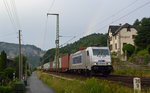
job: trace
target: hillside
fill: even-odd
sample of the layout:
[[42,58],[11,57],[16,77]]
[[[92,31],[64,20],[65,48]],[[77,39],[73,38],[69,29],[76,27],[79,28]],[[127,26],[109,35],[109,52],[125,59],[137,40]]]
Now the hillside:
[[[80,47],[86,47],[94,45],[103,46],[107,46],[107,34],[92,34],[85,37],[81,38],[79,38],[81,39],[77,41],[73,43],[72,43],[60,48],[60,55],[63,55],[69,53],[73,53],[79,50],[77,49]],[[55,48],[51,49],[49,49],[42,58],[42,62],[44,63],[48,63],[46,62],[50,61],[54,60],[55,52]]]
[[[28,60],[31,64],[32,65],[34,66],[38,64],[40,60],[40,57],[42,57],[44,53],[44,51],[43,51],[39,48],[35,47],[37,46],[31,45],[21,45],[22,49],[22,55],[23,53],[26,57],[27,55]],[[0,42],[0,52],[4,50],[7,54],[7,57],[11,59],[12,59],[19,54],[19,49],[18,44],[8,43],[4,42]]]

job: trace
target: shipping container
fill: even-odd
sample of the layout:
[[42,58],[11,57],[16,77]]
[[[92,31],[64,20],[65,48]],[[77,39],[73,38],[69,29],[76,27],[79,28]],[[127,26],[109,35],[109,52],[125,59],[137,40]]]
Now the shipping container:
[[56,61],[53,61],[53,71],[56,71]]
[[61,70],[61,58],[59,58],[59,67]]
[[50,69],[50,62],[48,62],[47,65],[47,71],[51,70]]
[[64,72],[68,70],[69,68],[69,64],[70,54],[68,54],[66,55],[61,57],[61,66],[62,72]]
[[51,61],[50,64],[50,71],[53,71],[53,61]]

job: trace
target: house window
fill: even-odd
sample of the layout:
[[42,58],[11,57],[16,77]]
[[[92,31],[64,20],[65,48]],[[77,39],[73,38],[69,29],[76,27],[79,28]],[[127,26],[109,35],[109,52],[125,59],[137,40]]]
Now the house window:
[[112,50],[112,45],[109,46],[110,50]]
[[131,29],[129,25],[127,28],[127,32],[130,31],[131,31]]
[[115,49],[117,49],[117,44],[115,44]]
[[135,39],[135,35],[132,35],[132,39]]
[[112,41],[112,37],[110,37],[110,41]]

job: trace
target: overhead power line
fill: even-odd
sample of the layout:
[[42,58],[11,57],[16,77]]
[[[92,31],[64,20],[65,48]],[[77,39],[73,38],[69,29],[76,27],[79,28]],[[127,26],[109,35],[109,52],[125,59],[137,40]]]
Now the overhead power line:
[[7,12],[10,20],[15,31],[19,29],[21,29],[20,23],[17,11],[16,7],[15,0],[8,0],[10,1],[6,0],[3,0],[3,2],[5,6]]
[[123,18],[132,14],[142,8],[149,4],[150,4],[150,1],[147,2],[140,6],[136,8],[124,15],[118,18],[106,25],[105,25],[99,29],[95,31],[95,32],[99,31],[103,29],[112,23],[116,22]]
[[10,0],[10,1],[12,8],[13,13],[15,18],[16,18],[16,22],[18,26],[19,29],[21,29],[21,26],[18,14],[16,6],[15,0]]
[[64,43],[59,46],[62,47],[65,45],[66,45],[71,41],[77,37],[75,35],[74,37],[70,39]]
[[5,34],[0,34],[0,37],[3,37],[11,35],[17,34],[17,32],[13,32]]
[[[46,16],[45,23],[44,31],[43,40],[40,41],[42,41],[41,44],[42,47],[45,48],[45,42],[47,30],[48,20],[48,16]],[[55,0],[53,0],[49,8],[48,12],[50,12],[55,2]],[[42,33],[43,33],[43,32],[42,31]]]
[[133,5],[138,1],[140,0],[136,0],[132,2],[128,5],[124,7],[118,11],[111,15],[107,17],[101,21],[97,23],[97,24],[90,28],[91,29],[92,29],[97,26],[99,26],[99,25],[104,23],[105,21],[110,19],[115,16],[119,14],[125,10]]
[[10,20],[15,31],[16,29],[17,31],[17,27],[16,27],[14,19],[9,6],[7,0],[3,0],[6,10],[8,14]]
[[48,11],[49,12],[50,12],[55,2],[55,0],[53,0]]

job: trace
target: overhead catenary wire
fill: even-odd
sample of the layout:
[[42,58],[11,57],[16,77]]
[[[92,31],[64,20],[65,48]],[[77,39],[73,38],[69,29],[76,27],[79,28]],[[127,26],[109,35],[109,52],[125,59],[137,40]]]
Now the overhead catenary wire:
[[[142,5],[138,7],[126,14],[113,21],[108,24],[105,25],[98,29],[99,30],[94,31],[94,33],[99,31],[107,27],[109,26],[107,25],[111,25],[110,24],[115,22],[133,13],[139,9],[149,4],[150,4],[150,0],[149,2],[147,2]],[[135,0],[135,1],[128,5],[127,7],[128,7],[136,3],[138,0]],[[78,37],[81,35],[80,33],[79,36],[78,35],[74,38],[73,39],[77,38]],[[120,10],[116,13],[119,13],[123,11]],[[125,7],[122,9],[125,10],[127,8]],[[111,15],[110,18],[114,16],[115,15]],[[65,43],[61,45],[67,44],[69,43]],[[106,19],[105,18],[105,20],[106,20]]]
[[49,13],[54,5],[55,1],[55,0],[53,0],[48,11]]
[[62,47],[67,44],[71,41],[77,37],[75,35],[74,37],[70,39],[64,43],[59,46]]
[[108,24],[107,24],[95,31],[93,32],[98,32],[106,27],[111,24],[118,21],[123,18],[132,14],[137,11],[139,10],[137,9],[140,9],[146,6],[146,5],[150,4],[150,1],[147,2],[136,8],[124,15],[116,19]]
[[0,34],[0,37],[3,37],[11,35],[17,34],[17,32],[10,32],[12,33]]
[[[45,42],[47,30],[48,20],[48,16],[46,16],[45,21],[44,33],[42,42],[41,43],[42,48],[44,49],[45,47]],[[55,1],[55,0],[53,0],[48,10],[49,13],[54,5]]]
[[90,28],[91,29],[92,29],[97,26],[99,26],[99,25],[104,23],[105,21],[110,19],[115,16],[119,14],[125,10],[133,5],[138,1],[140,0],[136,0],[132,2],[126,6],[119,10],[113,14],[105,18],[101,21],[99,22],[95,25]]

